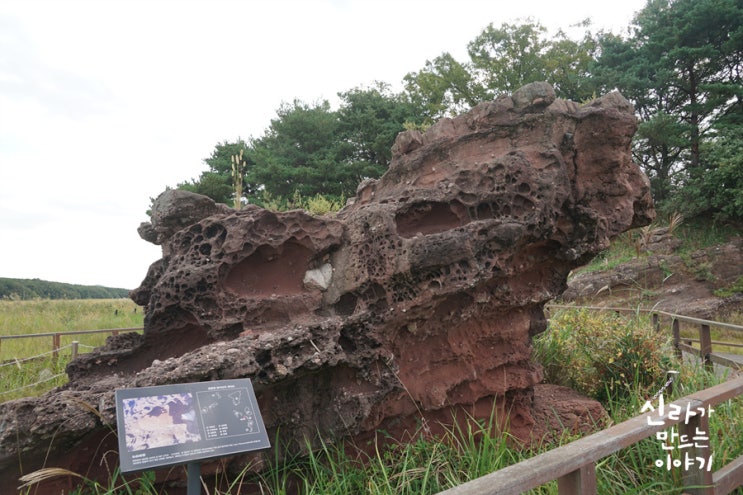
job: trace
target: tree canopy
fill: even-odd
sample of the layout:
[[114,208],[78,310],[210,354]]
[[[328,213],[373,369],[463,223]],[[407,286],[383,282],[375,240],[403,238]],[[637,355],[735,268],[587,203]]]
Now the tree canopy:
[[430,61],[420,71],[408,73],[404,78],[406,91],[412,100],[418,102],[427,109],[427,117],[431,120],[466,110],[480,102],[493,99],[500,94],[509,93],[531,82],[546,81],[553,85],[558,95],[563,98],[581,101],[591,96],[595,90],[589,71],[597,46],[596,41],[588,31],[580,41],[571,40],[563,31],[558,31],[553,37],[547,38],[547,29],[537,22],[528,22],[520,25],[503,23],[498,29],[491,22],[467,47],[469,61],[459,62],[450,53],[444,53]]
[[21,300],[40,299],[103,299],[128,298],[129,289],[111,288],[100,286],[88,286],[47,281],[38,279],[24,279],[0,278],[0,299]]
[[391,148],[395,138],[407,123],[422,123],[421,110],[401,94],[394,94],[387,83],[376,83],[366,88],[359,87],[339,94],[341,107],[333,111],[328,101],[309,103],[298,100],[282,104],[261,137],[218,143],[209,158],[204,160],[209,168],[197,179],[182,183],[178,187],[209,196],[219,202],[229,204],[233,195],[231,157],[243,152],[246,165],[243,184],[244,197],[249,201],[259,202],[265,193],[286,198],[298,194],[307,198],[319,194],[337,198],[352,196],[362,179],[379,177],[387,168],[391,159]]
[[741,111],[741,56],[743,52],[743,4],[738,0],[649,0],[645,8],[636,15],[632,25],[632,36],[625,39],[606,35],[601,41],[601,53],[593,72],[603,88],[617,88],[634,103],[641,122],[635,145],[635,155],[651,179],[655,199],[661,203],[670,199],[676,190],[690,180],[704,175],[706,167],[702,154],[711,149],[703,143],[713,143],[716,134],[723,126],[740,125]]
[[584,103],[599,94],[617,89],[634,104],[640,125],[632,147],[635,158],[650,178],[654,198],[661,209],[680,209],[691,215],[720,215],[732,220],[743,220],[740,195],[743,172],[738,152],[743,148],[743,2],[739,0],[649,0],[622,36],[602,31],[591,33],[589,20],[580,25],[585,31],[580,39],[573,39],[563,31],[550,35],[544,26],[530,19],[520,24],[487,25],[467,46],[467,59],[460,61],[446,51],[403,77],[402,91],[395,93],[387,83],[378,82],[339,93],[340,105],[334,110],[327,100],[310,103],[297,100],[282,104],[262,136],[218,143],[206,163],[208,168],[199,178],[177,185],[229,204],[234,200],[235,189],[231,175],[231,157],[243,150],[246,166],[242,187],[244,201],[259,202],[262,195],[289,197],[296,193],[308,197],[321,194],[337,198],[353,195],[359,181],[380,176],[388,168],[395,136],[406,127],[424,127],[445,116],[457,114],[481,102],[512,91],[532,81],[548,81],[560,97]]

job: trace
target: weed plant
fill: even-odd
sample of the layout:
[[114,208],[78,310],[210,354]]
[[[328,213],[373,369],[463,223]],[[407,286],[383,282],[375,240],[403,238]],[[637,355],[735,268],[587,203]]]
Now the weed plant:
[[619,397],[625,397],[653,387],[662,380],[670,366],[670,339],[668,335],[654,332],[647,316],[639,314],[629,318],[610,312],[581,309],[571,309],[558,312],[550,318],[550,329],[537,337],[534,342],[534,359],[543,365],[547,382],[564,385],[603,402]]
[[714,294],[718,297],[730,297],[734,295],[743,293],[743,275],[727,287],[721,288],[714,291]]
[[266,209],[273,211],[286,211],[294,209],[303,209],[311,214],[320,216],[338,212],[345,204],[346,198],[342,196],[338,197],[317,194],[311,197],[304,197],[297,191],[290,197],[286,197],[273,195],[264,190],[261,196],[253,199],[256,204]]
[[69,358],[65,359],[61,357],[55,359],[51,356],[45,356],[37,359],[7,361],[0,364],[0,402],[25,397],[36,396],[53,388],[62,385],[67,382],[67,376],[64,371]]
[[[442,437],[433,438],[422,432],[414,439],[404,442],[373,442],[362,449],[322,441],[305,456],[286,459],[276,457],[257,475],[249,465],[242,472],[212,486],[204,485],[204,493],[211,495],[244,495],[258,493],[265,495],[345,495],[349,494],[410,495],[433,494],[508,466],[576,439],[575,435],[563,435],[557,442],[537,444],[524,448],[514,448],[515,440],[506,432],[497,430],[498,417],[483,421],[470,421],[466,427],[450,427]],[[638,316],[622,318],[611,313],[591,313],[578,309],[567,309],[551,318],[550,330],[534,340],[535,356],[544,362],[547,377],[562,384],[566,380],[601,400],[614,425],[638,415],[644,404],[664,385],[667,369],[680,372],[672,390],[665,390],[665,402],[669,402],[724,381],[727,376],[708,372],[703,366],[674,359],[665,339],[650,331],[650,322]],[[663,444],[653,436],[600,460],[596,466],[598,494],[681,494],[682,468],[658,468],[655,460],[666,459]],[[717,470],[743,453],[743,400],[736,398],[717,405],[710,417],[710,445],[714,455],[713,470]],[[115,472],[108,487],[82,478],[76,495],[163,495],[151,482],[153,476],[148,473],[138,482],[124,483]],[[526,493],[544,495],[558,494],[554,481]],[[279,432],[273,445],[279,445],[281,440]]]
[[725,243],[735,236],[740,236],[740,229],[732,225],[720,224],[702,219],[687,220],[678,230],[677,237],[683,241],[680,252],[690,252]]
[[595,256],[589,264],[577,270],[576,273],[584,273],[615,269],[618,265],[629,262],[637,257],[637,252],[635,247],[637,232],[626,232],[614,239],[609,247]]

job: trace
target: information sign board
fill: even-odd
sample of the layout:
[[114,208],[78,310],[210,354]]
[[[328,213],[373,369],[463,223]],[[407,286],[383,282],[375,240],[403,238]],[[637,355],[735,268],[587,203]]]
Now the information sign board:
[[116,390],[115,395],[116,402],[120,467],[122,472],[139,471],[269,448],[270,444],[250,380],[246,378],[229,380],[179,384]]

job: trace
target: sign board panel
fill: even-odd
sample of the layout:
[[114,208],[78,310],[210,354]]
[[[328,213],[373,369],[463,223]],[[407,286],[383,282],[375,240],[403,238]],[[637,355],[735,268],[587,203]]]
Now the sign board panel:
[[121,471],[126,472],[145,470],[269,448],[270,444],[256,400],[250,379],[236,379],[219,381],[179,384],[115,390],[117,415],[118,437]]

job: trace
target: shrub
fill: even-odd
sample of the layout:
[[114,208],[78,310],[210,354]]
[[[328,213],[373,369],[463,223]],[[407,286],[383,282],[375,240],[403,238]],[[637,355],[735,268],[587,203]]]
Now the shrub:
[[311,197],[304,197],[297,191],[289,198],[273,195],[266,191],[263,191],[261,196],[253,197],[252,202],[257,205],[269,210],[278,212],[296,209],[303,209],[311,214],[320,216],[337,212],[345,205],[345,196],[336,197],[334,196],[317,194]]
[[545,381],[570,387],[586,395],[606,403],[629,394],[647,393],[663,383],[666,371],[670,367],[669,338],[654,332],[651,325],[639,317],[625,318],[612,312],[581,309],[561,310],[551,318],[548,330],[534,339],[534,358],[544,366]]

